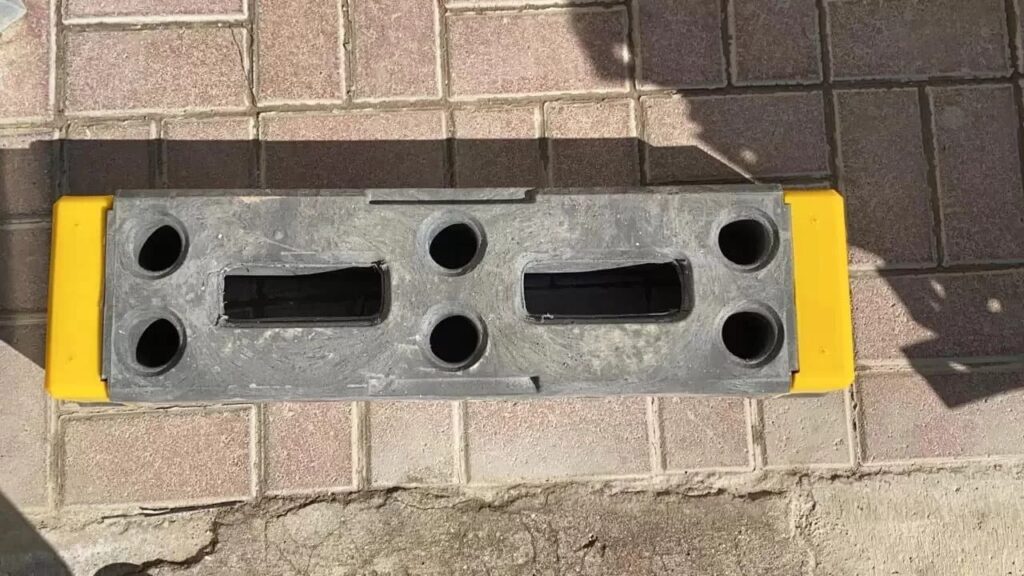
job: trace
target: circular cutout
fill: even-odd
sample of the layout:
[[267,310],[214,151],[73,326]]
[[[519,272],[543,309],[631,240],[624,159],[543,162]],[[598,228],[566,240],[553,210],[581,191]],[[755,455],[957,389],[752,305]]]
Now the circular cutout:
[[451,365],[465,365],[471,361],[480,349],[482,338],[480,327],[471,318],[461,315],[453,315],[444,318],[434,325],[430,332],[429,339],[429,349],[433,356],[442,362]]
[[159,370],[166,367],[175,360],[182,346],[182,337],[177,327],[170,320],[163,318],[157,318],[148,324],[139,336],[135,346],[135,360],[139,365],[148,370]]
[[750,311],[739,311],[728,316],[722,326],[722,340],[725,347],[733,356],[746,363],[758,363],[768,360],[777,351],[778,333],[777,323],[771,318],[762,312]]
[[475,259],[480,247],[480,239],[476,230],[470,224],[459,222],[450,224],[436,232],[430,242],[429,249],[429,254],[432,260],[440,266],[448,270],[458,270],[469,266]]
[[746,268],[752,268],[764,263],[771,255],[774,243],[774,235],[772,230],[767,224],[756,218],[743,218],[728,223],[719,230],[718,243],[720,250],[724,257],[734,264]]
[[182,258],[185,246],[182,234],[174,227],[168,224],[164,224],[152,231],[143,242],[138,252],[137,259],[138,265],[144,270],[150,273],[157,274],[165,273],[175,266]]

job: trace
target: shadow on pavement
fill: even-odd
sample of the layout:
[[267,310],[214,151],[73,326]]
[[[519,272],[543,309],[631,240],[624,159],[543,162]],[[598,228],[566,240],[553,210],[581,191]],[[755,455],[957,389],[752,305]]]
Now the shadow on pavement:
[[0,574],[51,576],[64,576],[72,573],[48,542],[39,534],[31,523],[0,493]]

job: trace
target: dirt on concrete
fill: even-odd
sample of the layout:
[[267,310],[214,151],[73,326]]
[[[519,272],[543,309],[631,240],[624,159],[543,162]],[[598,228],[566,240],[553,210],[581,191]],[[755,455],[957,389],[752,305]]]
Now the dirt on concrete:
[[737,478],[691,478],[677,485],[611,484],[568,484],[485,490],[393,489],[299,499],[264,499],[256,503],[89,518],[83,513],[33,519],[41,534],[63,560],[0,546],[0,573],[62,574],[238,575],[265,574],[310,575],[550,575],[593,574],[759,575],[1024,574],[1024,473],[1017,467],[984,468],[826,476],[756,474]]

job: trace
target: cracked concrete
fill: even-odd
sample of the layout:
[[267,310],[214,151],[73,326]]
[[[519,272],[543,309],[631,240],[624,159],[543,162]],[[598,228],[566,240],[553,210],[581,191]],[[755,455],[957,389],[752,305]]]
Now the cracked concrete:
[[[753,474],[723,482],[724,477],[687,477],[679,484],[566,484],[487,490],[398,489],[323,496],[306,499],[272,499],[212,508],[91,518],[87,509],[34,519],[35,526],[74,574],[226,575],[257,574],[321,575],[500,574],[704,574],[727,575],[1024,574],[1024,534],[1018,528],[1024,520],[1024,473],[1020,467],[991,467],[934,471],[864,472],[832,476]],[[0,546],[0,572],[63,573],[57,565],[48,566],[29,550]]]

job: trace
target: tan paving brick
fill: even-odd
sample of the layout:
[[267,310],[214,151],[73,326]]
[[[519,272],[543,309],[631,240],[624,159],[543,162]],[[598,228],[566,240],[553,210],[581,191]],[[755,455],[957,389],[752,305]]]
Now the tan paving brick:
[[743,180],[743,172],[764,179],[783,176],[820,177],[828,174],[828,144],[826,140],[822,99],[819,92],[685,98],[681,97],[646,97],[641,100],[645,116],[647,152],[647,177],[651,183],[717,180]]
[[525,186],[530,187],[544,185],[545,178],[541,155],[539,112],[537,107],[463,109],[454,111],[456,184],[461,187],[485,186]]
[[855,278],[851,281],[857,355],[860,360],[882,360],[906,357],[910,359],[1016,355],[1024,353],[1024,272],[1012,272],[899,276],[886,278],[866,277]]
[[626,47],[627,19],[624,9],[581,9],[534,12],[500,12],[488,14],[460,14],[447,17],[451,94],[456,98],[488,95],[513,94],[577,93],[593,90],[612,91],[625,91],[627,87]]
[[1011,86],[980,86],[967,88],[930,89],[929,93],[934,109],[933,113],[937,174],[942,215],[944,256],[947,263],[970,263],[1024,259],[1024,194],[1022,190],[1019,121],[1007,121],[1017,118],[1017,106]]
[[63,462],[64,478],[63,497],[66,504],[149,503],[246,498],[251,495],[250,412],[247,408],[224,411],[204,411],[196,410],[63,418],[64,445]]
[[368,402],[370,461],[369,467],[372,485],[433,484],[445,484],[454,482],[455,459],[452,420],[453,404],[449,402],[427,402],[408,401],[404,402]]
[[104,19],[108,18],[123,19],[134,17],[152,18],[157,17],[224,16],[228,17],[233,16],[240,17],[244,16],[244,0],[69,0],[63,4],[65,21],[77,19]]
[[786,396],[762,401],[763,424],[765,447],[765,464],[770,466],[831,465],[852,465],[852,458],[849,442],[846,407],[843,393],[836,392],[817,396]]
[[248,118],[227,118],[196,120],[185,119],[164,121],[163,129],[166,182],[168,188],[246,188],[254,185],[255,145],[252,120]]
[[639,61],[638,84],[644,88],[663,87],[707,87],[724,86],[727,80],[722,33],[722,9],[721,0],[646,0],[637,3],[639,20]]
[[13,312],[42,311],[46,309],[49,268],[50,228],[34,225],[28,226],[0,227],[0,313]]
[[626,100],[610,100],[597,103],[549,103],[545,109],[552,181],[554,186],[608,186],[638,184],[640,180],[638,146],[635,133],[633,102]]
[[828,0],[825,4],[827,8],[831,45],[832,77],[840,79],[887,78],[914,79],[941,76],[972,77],[1008,75],[1010,70],[1006,17],[1003,0],[976,0],[968,3],[958,0],[895,0],[884,2],[873,0]]
[[923,376],[911,373],[888,374],[887,373],[862,374],[857,382],[860,404],[864,459],[869,462],[878,462],[941,457],[954,458],[1024,454],[1024,427],[1019,426],[1024,414],[1024,373],[984,373]]
[[37,216],[49,214],[55,191],[55,180],[57,155],[57,145],[54,140],[55,132],[45,130],[25,130],[0,132],[0,218]]
[[326,403],[274,403],[266,405],[266,425],[265,429],[266,451],[265,473],[267,489],[273,491],[305,491],[324,490],[352,486],[352,448],[351,415],[352,407],[350,403]]
[[42,362],[45,325],[26,326],[0,326],[0,389],[6,399],[0,406],[0,494],[19,507],[44,507],[47,500],[46,463],[47,453],[47,397],[44,391]]
[[660,399],[661,431],[666,471],[720,468],[749,468],[751,464],[750,458],[745,400],[738,398],[726,398],[690,396],[686,397],[665,397]]
[[68,33],[65,40],[66,58],[65,106],[69,113],[127,110],[137,111],[156,110],[239,109],[246,107],[248,90],[243,60],[248,40],[244,30],[223,28],[173,28],[135,31],[99,31]]
[[610,3],[617,3],[617,0],[597,0],[597,2],[590,0],[444,0],[445,6],[450,9],[471,9],[494,8],[519,8],[549,6],[571,6],[575,4],[593,4],[599,2]]
[[434,97],[440,97],[439,75],[436,1],[431,0],[351,0],[350,5],[353,34],[354,72],[354,97],[368,99]]
[[46,0],[25,0],[27,12],[21,20],[13,24],[0,35],[0,119],[48,117],[52,111],[50,101],[51,25],[50,2]]
[[534,401],[472,401],[467,404],[466,422],[470,481],[477,483],[509,482],[584,476],[598,476],[647,473],[649,469],[645,400],[641,398],[610,398],[605,399],[538,400]]
[[764,2],[760,0],[728,0],[730,7],[729,15],[732,32],[732,48],[733,81],[740,85],[803,83],[820,81],[822,77],[819,33],[818,26],[818,13],[815,0],[791,0],[783,2]]
[[444,116],[441,110],[418,110],[414,111],[376,111],[305,115],[269,114],[261,116],[261,133],[266,185],[287,188],[320,187],[438,187],[443,185],[445,168]]
[[120,189],[143,189],[152,187],[152,177],[151,156],[156,144],[151,140],[155,130],[153,123],[146,121],[125,122],[75,123],[70,126],[64,143],[68,175],[68,193],[76,195],[97,194],[111,194]]
[[851,263],[862,265],[922,265],[936,262],[936,254],[928,159],[925,152],[917,89],[898,90],[868,90],[836,91],[835,96],[840,173],[841,177],[839,188],[845,199]]
[[257,93],[260,103],[291,101],[304,102],[342,100],[345,96],[344,62],[341,49],[343,31],[337,3],[314,0],[259,0],[257,4],[256,26],[257,30]]

